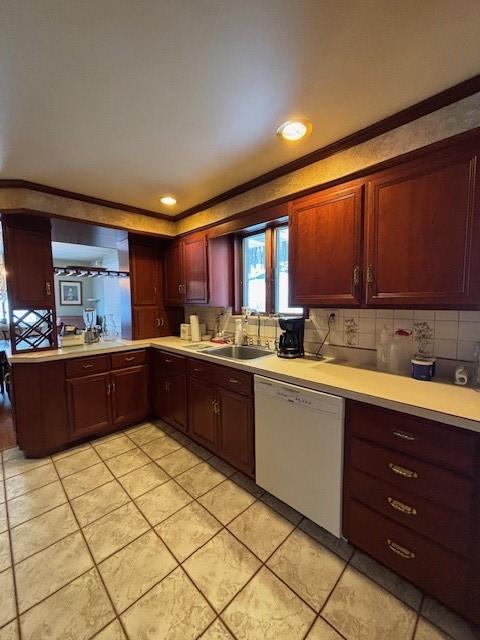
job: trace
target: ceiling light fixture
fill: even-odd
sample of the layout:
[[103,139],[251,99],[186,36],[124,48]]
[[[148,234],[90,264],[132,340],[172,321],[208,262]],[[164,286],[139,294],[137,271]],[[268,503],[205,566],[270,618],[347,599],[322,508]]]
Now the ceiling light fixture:
[[277,136],[287,141],[296,141],[301,139],[310,134],[312,130],[312,123],[306,119],[299,119],[295,120],[290,120],[282,124],[277,130]]
[[177,202],[176,198],[175,198],[172,196],[165,196],[161,198],[161,203],[170,206],[175,205]]

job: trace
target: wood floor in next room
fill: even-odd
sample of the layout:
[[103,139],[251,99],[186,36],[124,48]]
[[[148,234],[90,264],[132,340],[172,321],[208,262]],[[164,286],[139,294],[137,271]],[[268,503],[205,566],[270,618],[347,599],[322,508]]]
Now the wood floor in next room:
[[91,640],[195,640],[406,640],[475,640],[476,632],[465,622],[342,541],[336,539],[256,486],[253,482],[164,424],[147,423],[41,460],[25,459],[18,449],[3,451],[0,511],[0,640]]

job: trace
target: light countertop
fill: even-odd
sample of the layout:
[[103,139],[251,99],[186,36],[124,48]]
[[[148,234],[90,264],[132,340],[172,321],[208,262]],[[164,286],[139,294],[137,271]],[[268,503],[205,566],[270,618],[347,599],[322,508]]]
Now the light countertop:
[[332,360],[299,359],[289,360],[279,358],[274,354],[248,361],[229,360],[187,347],[192,344],[175,337],[161,338],[135,341],[121,340],[33,353],[10,356],[11,363],[37,363],[83,356],[122,351],[145,347],[160,348],[257,374],[285,382],[404,412],[475,431],[480,433],[480,390],[456,386],[450,383],[439,381],[428,382],[415,380],[406,376],[401,376],[339,364]]

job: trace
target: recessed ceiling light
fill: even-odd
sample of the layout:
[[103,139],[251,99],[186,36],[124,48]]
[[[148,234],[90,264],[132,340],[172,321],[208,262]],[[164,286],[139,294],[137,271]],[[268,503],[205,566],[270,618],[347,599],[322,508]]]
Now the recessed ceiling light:
[[306,119],[299,119],[297,120],[290,120],[282,124],[277,130],[277,136],[288,141],[297,141],[310,134],[312,130],[312,123]]
[[176,198],[175,198],[172,196],[165,196],[161,198],[161,203],[170,206],[175,205],[177,202]]

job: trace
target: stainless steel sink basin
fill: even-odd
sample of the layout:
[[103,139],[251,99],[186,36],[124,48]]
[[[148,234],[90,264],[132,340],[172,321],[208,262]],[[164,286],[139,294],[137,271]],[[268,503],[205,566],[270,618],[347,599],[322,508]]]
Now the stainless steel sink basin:
[[273,354],[268,350],[245,346],[224,346],[226,347],[215,348],[210,348],[208,351],[209,354],[226,358],[237,360],[248,360],[262,357]]

